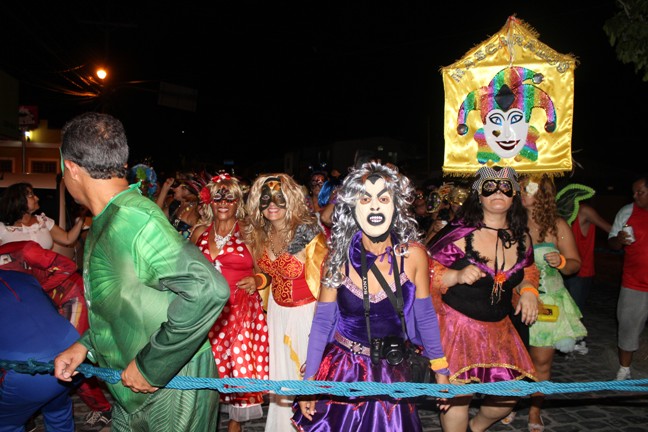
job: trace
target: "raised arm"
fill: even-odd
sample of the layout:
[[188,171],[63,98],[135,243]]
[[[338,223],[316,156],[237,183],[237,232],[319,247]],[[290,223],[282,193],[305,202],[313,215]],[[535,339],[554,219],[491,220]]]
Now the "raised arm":
[[588,222],[593,224],[602,230],[609,234],[611,230],[612,226],[610,223],[601,216],[598,213],[594,208],[588,205],[581,204],[579,210],[579,218],[584,218]]

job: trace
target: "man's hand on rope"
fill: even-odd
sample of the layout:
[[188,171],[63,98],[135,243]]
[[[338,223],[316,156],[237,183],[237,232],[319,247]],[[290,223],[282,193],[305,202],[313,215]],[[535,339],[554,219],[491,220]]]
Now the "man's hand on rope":
[[130,388],[133,392],[140,393],[154,393],[160,388],[151,386],[141,373],[134,359],[129,364],[126,369],[123,370],[121,377],[122,384],[126,387]]
[[77,368],[86,358],[88,350],[85,346],[77,342],[76,342],[66,350],[59,354],[54,360],[54,374],[57,379],[68,382],[72,382],[72,377],[78,374]]

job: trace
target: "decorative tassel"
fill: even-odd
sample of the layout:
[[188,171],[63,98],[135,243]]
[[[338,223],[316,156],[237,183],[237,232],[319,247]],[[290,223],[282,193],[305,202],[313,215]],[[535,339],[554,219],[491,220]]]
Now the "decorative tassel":
[[507,279],[506,273],[500,271],[495,274],[493,287],[491,293],[491,305],[500,302],[501,296],[503,289],[503,285]]

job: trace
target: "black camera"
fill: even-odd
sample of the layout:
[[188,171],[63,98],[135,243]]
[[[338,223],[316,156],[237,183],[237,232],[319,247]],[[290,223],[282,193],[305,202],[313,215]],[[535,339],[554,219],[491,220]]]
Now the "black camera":
[[373,364],[378,364],[381,359],[385,359],[387,363],[393,366],[398,365],[403,362],[405,356],[405,352],[403,339],[397,336],[388,336],[384,338],[374,338],[371,340],[370,357]]

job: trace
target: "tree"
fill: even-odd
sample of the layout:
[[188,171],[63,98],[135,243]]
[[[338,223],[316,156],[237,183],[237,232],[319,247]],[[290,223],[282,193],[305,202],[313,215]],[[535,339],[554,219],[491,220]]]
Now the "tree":
[[635,73],[643,75],[642,80],[648,82],[648,0],[617,0],[617,4],[619,11],[605,22],[603,28],[609,38],[611,46],[615,48],[617,58],[624,64],[634,63]]

